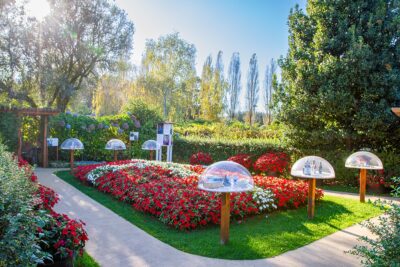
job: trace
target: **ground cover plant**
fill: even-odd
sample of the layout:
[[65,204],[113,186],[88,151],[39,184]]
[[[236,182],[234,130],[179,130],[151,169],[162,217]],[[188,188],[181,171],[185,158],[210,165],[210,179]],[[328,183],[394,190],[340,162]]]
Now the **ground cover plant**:
[[[203,171],[204,167],[178,164],[139,160],[130,160],[126,161],[114,162],[108,164],[101,164],[77,167],[74,175],[81,181],[85,181],[101,191],[112,195],[119,200],[130,204],[135,209],[153,215],[167,225],[180,229],[194,229],[209,224],[218,224],[220,219],[220,199],[218,194],[202,191],[197,188],[199,174]],[[231,213],[233,217],[240,221],[250,216],[276,209],[283,209],[298,208],[306,203],[308,188],[307,182],[290,180],[273,177],[255,176],[253,181],[259,190],[252,192],[232,193],[231,198]],[[320,200],[323,194],[319,188],[316,193],[316,199]]]
[[162,241],[176,248],[189,253],[210,257],[229,259],[257,259],[275,256],[290,250],[303,246],[330,234],[372,217],[379,215],[381,211],[372,205],[354,200],[330,196],[326,196],[316,204],[316,217],[312,220],[308,220],[306,207],[270,213],[266,219],[264,215],[255,215],[244,222],[235,220],[231,222],[230,241],[226,246],[219,246],[219,228],[216,224],[187,231],[172,228],[151,215],[132,209],[131,205],[121,201],[109,194],[101,192],[92,186],[88,186],[77,179],[67,171],[61,171],[56,174],[62,179],[138,227]]

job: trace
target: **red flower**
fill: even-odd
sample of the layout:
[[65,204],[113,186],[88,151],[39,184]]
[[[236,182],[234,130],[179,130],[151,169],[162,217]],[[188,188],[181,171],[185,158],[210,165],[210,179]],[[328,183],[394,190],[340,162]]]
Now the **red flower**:
[[232,161],[240,164],[248,169],[250,169],[252,167],[253,163],[252,156],[248,154],[238,154],[236,155],[229,158],[228,157],[228,161]]
[[190,157],[190,164],[195,165],[208,165],[212,163],[213,161],[213,160],[210,154],[202,152],[198,152],[194,154]]

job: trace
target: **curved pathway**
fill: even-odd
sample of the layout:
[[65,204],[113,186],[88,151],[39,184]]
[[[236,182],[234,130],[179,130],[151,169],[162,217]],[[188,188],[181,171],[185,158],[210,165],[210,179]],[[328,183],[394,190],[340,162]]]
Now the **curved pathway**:
[[[56,211],[68,214],[72,218],[80,219],[86,222],[86,229],[90,239],[86,246],[86,250],[103,267],[154,266],[172,266],[176,267],[199,266],[209,267],[214,266],[313,266],[360,266],[360,261],[357,257],[343,253],[358,243],[357,238],[368,234],[367,230],[358,225],[353,226],[335,233],[305,246],[272,258],[253,260],[221,260],[194,255],[180,251],[157,239],[140,229],[62,180],[52,173],[56,170],[39,168],[35,171],[38,176],[40,183],[54,189],[60,196],[60,201],[55,207]],[[333,194],[356,198],[359,196],[352,194],[340,194],[331,192]]]

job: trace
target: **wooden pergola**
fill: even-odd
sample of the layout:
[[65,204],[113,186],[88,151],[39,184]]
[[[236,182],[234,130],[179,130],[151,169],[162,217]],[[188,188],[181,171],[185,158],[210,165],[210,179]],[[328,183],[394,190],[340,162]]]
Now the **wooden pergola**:
[[[61,113],[57,110],[46,108],[12,108],[0,107],[0,112],[5,112],[17,114],[18,117],[29,116],[40,116],[44,121],[43,125],[42,154],[42,164],[44,168],[48,167],[48,154],[47,137],[48,121],[48,117]],[[22,157],[22,136],[21,125],[18,128],[18,148],[17,153],[18,157]]]

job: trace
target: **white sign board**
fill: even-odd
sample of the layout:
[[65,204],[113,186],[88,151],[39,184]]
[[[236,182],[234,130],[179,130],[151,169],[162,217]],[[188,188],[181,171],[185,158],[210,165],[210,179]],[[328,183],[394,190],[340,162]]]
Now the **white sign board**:
[[129,140],[132,141],[138,141],[139,139],[139,132],[130,132]]
[[59,142],[59,139],[57,138],[47,138],[47,143],[49,147],[54,147],[58,146]]

